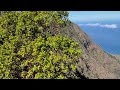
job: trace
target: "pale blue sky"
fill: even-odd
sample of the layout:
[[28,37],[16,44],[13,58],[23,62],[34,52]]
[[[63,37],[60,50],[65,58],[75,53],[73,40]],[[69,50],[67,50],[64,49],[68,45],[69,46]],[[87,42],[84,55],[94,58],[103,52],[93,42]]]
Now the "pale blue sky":
[[83,22],[96,21],[112,20],[120,20],[120,11],[69,11],[69,19],[74,22]]

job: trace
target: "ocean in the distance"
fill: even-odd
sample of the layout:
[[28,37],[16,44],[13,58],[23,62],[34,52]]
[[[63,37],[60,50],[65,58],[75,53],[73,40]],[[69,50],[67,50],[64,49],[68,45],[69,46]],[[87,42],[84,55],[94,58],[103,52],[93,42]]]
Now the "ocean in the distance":
[[120,22],[119,20],[117,21],[112,21],[96,22],[74,22],[79,25],[81,29],[89,35],[93,41],[103,48],[105,51],[111,54],[119,54],[120,56]]

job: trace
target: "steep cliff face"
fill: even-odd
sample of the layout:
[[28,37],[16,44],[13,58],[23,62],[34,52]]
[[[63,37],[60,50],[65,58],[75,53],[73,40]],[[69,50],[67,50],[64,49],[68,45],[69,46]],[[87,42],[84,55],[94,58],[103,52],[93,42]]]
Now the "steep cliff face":
[[120,70],[119,72],[120,69],[120,65],[119,61],[116,57],[111,55],[107,53],[103,50],[102,50],[100,46],[94,43],[88,35],[79,28],[80,27],[72,23],[71,24],[65,27],[61,30],[62,35],[69,36],[71,38],[72,38],[77,41],[82,49],[83,53],[82,57],[79,60],[79,64],[78,69],[83,77],[90,79],[115,79],[120,78],[120,72],[119,74]]

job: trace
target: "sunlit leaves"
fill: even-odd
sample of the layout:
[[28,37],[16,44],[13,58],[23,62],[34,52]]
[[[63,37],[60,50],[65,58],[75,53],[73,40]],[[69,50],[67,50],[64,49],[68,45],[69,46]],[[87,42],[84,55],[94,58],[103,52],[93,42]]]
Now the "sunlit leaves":
[[[20,59],[24,58],[24,59],[26,60],[21,60],[19,64],[18,65],[20,66],[13,65],[12,68],[20,68],[22,72],[18,72],[20,73],[20,76],[18,77],[25,78],[46,78],[46,79],[58,77],[56,78],[66,78],[70,71],[71,72],[75,72],[77,63],[75,63],[75,61],[77,62],[77,60],[80,54],[81,54],[81,50],[78,45],[77,43],[72,40],[68,38],[58,35],[56,36],[52,36],[47,38],[47,40],[46,40],[40,36],[33,41],[32,41],[28,44],[23,44],[20,48],[17,54],[17,55],[21,56]],[[7,55],[11,55],[9,54],[15,49],[9,48],[12,47],[8,45],[8,46],[4,47],[7,49],[7,48],[11,50],[10,52],[6,52]],[[7,77],[9,73],[5,71],[6,75]],[[11,61],[10,65],[15,64],[14,62],[12,63]],[[19,59],[18,61],[16,57],[16,61],[19,62]],[[73,53],[75,52],[79,53],[77,54]],[[64,77],[62,75],[62,73],[64,73]],[[3,55],[5,52],[5,51],[2,53]],[[7,60],[6,63],[9,63]],[[13,56],[14,57],[15,57],[14,53]],[[0,66],[2,67],[2,63]],[[77,48],[72,48],[75,47]],[[7,59],[10,57],[6,58]],[[24,57],[29,57],[27,58]],[[16,70],[15,73],[17,72]],[[7,51],[9,51],[8,49]],[[71,67],[71,71],[70,69]],[[74,57],[71,57],[72,56]],[[78,57],[75,57],[76,56]],[[12,61],[12,58],[11,59]],[[47,76],[44,76],[45,75]]]
[[[65,78],[67,78],[67,73],[68,74],[70,72],[74,72],[76,68],[77,67],[73,67],[77,65],[74,60],[76,60],[77,63],[77,61],[78,58],[74,58],[73,58],[68,55],[71,55],[71,52],[70,50],[72,49],[72,53],[73,52],[73,49],[75,52],[80,51],[79,54],[79,55],[74,55],[74,53],[73,53],[72,54],[73,56],[77,56],[79,57],[79,56],[81,53],[80,49],[77,45],[79,44],[74,44],[74,47],[75,45],[76,49],[72,48],[73,47],[73,44],[71,46],[71,43],[69,42],[76,43],[72,40],[71,40],[68,38],[57,35],[58,36],[52,36],[47,38],[47,40],[43,40],[45,39],[41,37],[41,36],[36,39],[35,40],[31,42],[29,46],[32,48],[32,52],[31,52],[33,57],[32,58],[30,61],[29,59],[22,62],[22,66],[21,64],[23,71],[25,67],[29,67],[27,74],[26,72],[26,77],[24,78],[46,78],[46,79],[58,77],[59,78],[63,78],[63,77],[59,76],[60,74],[64,73],[65,76],[64,77]],[[63,45],[63,41],[65,43],[69,43],[69,48],[68,45]],[[65,48],[66,51],[67,49],[68,53],[69,54],[65,54],[64,51]],[[72,71],[69,70],[71,67]],[[34,77],[34,74],[36,72],[38,73],[36,73]],[[24,70],[22,73],[25,72]],[[64,47],[64,49],[63,49],[60,48],[63,48]],[[50,45],[53,44],[55,45]],[[43,75],[45,74],[46,76]],[[26,47],[28,47],[27,45]],[[20,52],[22,52],[21,50]],[[57,51],[54,51],[55,50]],[[27,56],[27,53],[26,54]]]
[[[53,34],[57,29],[57,28],[62,26],[66,24],[68,19],[68,12],[64,11],[4,11],[0,16],[0,41],[2,41],[2,44],[0,44],[0,79],[7,79],[11,78],[24,79],[63,79],[67,78],[72,74],[71,78],[75,78],[75,73],[78,60],[81,54],[81,50],[79,47],[78,43],[67,37],[63,37],[60,35]],[[53,32],[49,31],[53,30]],[[53,29],[52,29],[50,28],[55,28]],[[46,32],[51,32],[49,33]]]

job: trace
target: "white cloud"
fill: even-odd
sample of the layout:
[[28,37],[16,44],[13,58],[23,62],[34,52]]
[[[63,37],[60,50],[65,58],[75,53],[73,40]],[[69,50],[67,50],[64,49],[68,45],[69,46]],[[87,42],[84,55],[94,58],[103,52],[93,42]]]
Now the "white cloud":
[[118,27],[117,24],[104,24],[96,23],[92,23],[90,24],[78,24],[81,26],[86,26],[97,27],[95,26],[106,28],[113,28],[114,29]]
[[115,24],[110,24],[112,25],[106,24],[105,25],[101,25],[101,27],[112,28],[117,28],[117,25]]
[[94,23],[96,24],[85,24],[88,26],[100,26],[100,24],[98,23]]

